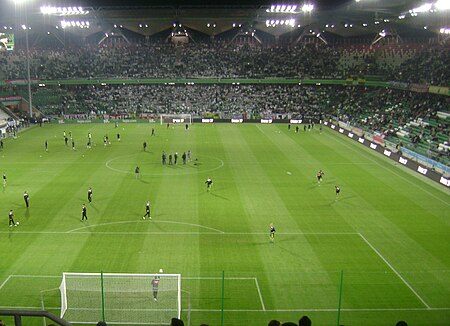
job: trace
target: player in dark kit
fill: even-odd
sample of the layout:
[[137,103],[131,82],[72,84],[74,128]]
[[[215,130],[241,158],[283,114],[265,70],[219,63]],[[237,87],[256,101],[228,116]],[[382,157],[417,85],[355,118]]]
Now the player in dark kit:
[[11,209],[8,214],[9,220],[9,227],[14,226],[18,225],[14,222],[14,217],[13,212]]
[[211,188],[213,183],[212,179],[208,177],[208,178],[205,182],[206,185],[207,183],[207,191],[209,192]]
[[29,205],[29,196],[25,190],[23,197],[24,197],[25,204],[26,202],[26,206],[28,209]]
[[147,144],[144,140],[143,146],[143,150],[146,151],[147,147]]
[[144,216],[143,217],[144,221],[146,217],[149,217],[147,218],[152,219],[150,213],[150,204],[149,200],[147,200],[146,205],[146,212]]
[[159,276],[155,276],[151,283],[152,284],[153,292],[153,297],[155,302],[157,301],[158,289],[159,284],[160,280]]
[[93,192],[91,188],[91,186],[88,190],[87,195],[88,200],[91,204],[92,201],[92,198]]
[[88,219],[87,214],[87,210],[85,204],[83,204],[82,207],[82,216],[81,220],[83,221],[85,218],[87,222]]
[[276,231],[273,223],[271,223],[270,226],[270,230],[269,237],[271,242],[275,241],[274,240],[275,233]]
[[340,188],[337,184],[335,187],[336,199],[337,201],[339,198],[340,192]]
[[135,175],[137,180],[139,177],[140,170],[139,166],[136,166],[135,171]]
[[325,173],[321,170],[319,170],[316,175],[318,182],[319,186],[321,182],[324,174]]
[[182,156],[182,160],[184,165],[186,164],[186,159],[187,157],[186,152],[183,152]]

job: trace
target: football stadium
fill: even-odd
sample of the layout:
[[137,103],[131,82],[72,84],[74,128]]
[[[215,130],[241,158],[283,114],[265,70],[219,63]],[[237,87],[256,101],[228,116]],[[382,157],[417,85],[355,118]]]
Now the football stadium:
[[69,325],[186,325],[255,326],[259,325],[450,326],[450,4],[448,0],[328,0],[275,2],[242,0],[238,2],[6,0],[0,4],[0,172],[2,179],[0,198],[0,326]]

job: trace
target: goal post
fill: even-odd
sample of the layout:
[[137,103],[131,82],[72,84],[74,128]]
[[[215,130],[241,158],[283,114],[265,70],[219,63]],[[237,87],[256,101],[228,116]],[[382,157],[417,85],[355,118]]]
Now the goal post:
[[166,324],[174,317],[181,318],[181,274],[127,274],[105,273],[63,273],[60,289],[61,299],[61,318],[77,324],[93,324],[103,320],[108,323],[130,325],[140,324],[144,325],[157,324]]
[[176,124],[177,123],[185,123],[192,124],[192,115],[190,114],[160,114],[160,124],[172,123]]

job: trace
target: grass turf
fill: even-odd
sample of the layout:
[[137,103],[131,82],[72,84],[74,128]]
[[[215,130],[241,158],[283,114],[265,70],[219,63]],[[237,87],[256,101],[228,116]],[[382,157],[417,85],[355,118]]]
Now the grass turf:
[[[193,125],[188,132],[180,125],[170,127],[145,124],[81,124],[37,126],[21,133],[17,139],[7,139],[0,155],[0,168],[8,177],[7,185],[0,194],[3,225],[0,230],[0,307],[41,307],[40,290],[46,307],[58,315],[59,299],[58,287],[63,272],[155,273],[162,267],[165,273],[182,273],[182,318],[194,325],[204,322],[220,326],[222,305],[224,325],[265,325],[272,319],[297,321],[303,315],[309,315],[315,325],[337,325],[341,276],[343,281],[340,323],[344,325],[393,325],[402,318],[412,325],[448,325],[450,321],[450,236],[449,191],[441,186],[433,184],[369,150],[330,130],[295,133],[284,125],[230,124]],[[161,166],[161,154],[163,150],[169,153],[179,152],[178,165]],[[73,133],[77,150],[66,147],[63,140],[63,130]],[[142,219],[147,198],[152,202],[152,221]],[[8,209],[13,209],[20,226],[8,228]],[[273,221],[277,231],[274,243],[269,242],[268,230]],[[181,154],[190,149],[193,160],[182,166]],[[82,202],[87,204],[88,222],[80,222]],[[320,168],[325,172],[324,180],[318,185],[315,175]],[[93,150],[86,149],[88,131],[93,135]],[[23,198],[24,190],[30,195],[30,208],[26,210]],[[207,192],[205,181],[210,176],[214,182],[211,192]],[[342,189],[339,200],[335,198],[334,187],[337,183]],[[93,188],[93,203],[87,203],[87,189]],[[42,321],[26,318],[26,325],[39,325]],[[109,134],[110,145],[103,146],[104,134]],[[134,171],[140,165],[141,176],[137,180]],[[150,137],[152,127],[156,127],[156,137]],[[143,141],[148,143],[147,152],[143,151]],[[222,299],[222,271],[225,279]],[[49,152],[43,148],[47,139]]]

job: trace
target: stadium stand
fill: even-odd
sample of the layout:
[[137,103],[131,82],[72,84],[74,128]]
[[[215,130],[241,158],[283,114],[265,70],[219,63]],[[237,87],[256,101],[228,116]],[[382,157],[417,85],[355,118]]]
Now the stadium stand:
[[[360,76],[367,74],[381,75],[392,80],[418,83],[425,82],[434,85],[448,86],[450,76],[447,69],[449,62],[447,45],[434,45],[412,44],[371,46],[359,44],[335,47],[315,44],[300,44],[292,46],[233,44],[218,41],[213,43],[209,42],[202,42],[175,47],[169,43],[135,44],[116,46],[96,46],[88,45],[76,48],[35,48],[30,51],[31,78],[43,80],[52,80],[78,78],[224,78],[240,77],[245,78],[289,77],[304,78],[337,78],[351,75]],[[18,79],[26,77],[25,52],[20,50],[13,52],[0,52],[0,61],[7,79]]]

